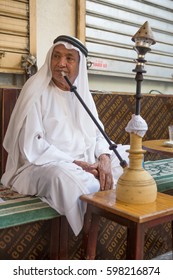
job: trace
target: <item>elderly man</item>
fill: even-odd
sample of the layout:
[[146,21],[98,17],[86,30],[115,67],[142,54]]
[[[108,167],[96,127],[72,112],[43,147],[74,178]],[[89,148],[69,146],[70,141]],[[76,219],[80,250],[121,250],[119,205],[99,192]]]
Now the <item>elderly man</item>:
[[[65,215],[75,234],[78,235],[83,225],[83,220],[86,209],[86,204],[79,199],[81,194],[86,194],[100,190],[107,190],[114,187],[118,178],[122,173],[122,169],[117,158],[112,154],[107,143],[91,119],[74,94],[70,90],[68,85],[62,74],[63,71],[72,84],[76,86],[80,95],[101,126],[93,99],[89,90],[86,63],[87,49],[78,39],[65,35],[61,35],[55,39],[53,45],[48,52],[45,62],[38,72],[25,83],[12,114],[6,135],[4,141],[4,146],[8,153],[8,157],[6,170],[2,177],[2,184],[10,186],[19,193],[39,196],[44,201],[61,214]],[[118,149],[122,157],[129,158],[125,150],[127,147],[120,145]]]

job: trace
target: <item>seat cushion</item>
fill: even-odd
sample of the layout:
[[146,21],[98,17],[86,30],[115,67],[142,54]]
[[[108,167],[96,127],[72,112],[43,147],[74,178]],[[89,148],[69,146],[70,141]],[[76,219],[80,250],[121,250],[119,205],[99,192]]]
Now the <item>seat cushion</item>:
[[167,159],[152,161],[148,161],[144,162],[144,167],[151,175],[155,180],[157,185],[158,191],[159,192],[164,192],[172,189],[173,191],[173,158],[169,158]]
[[39,198],[34,196],[27,196],[21,195],[14,191],[1,185],[0,186],[0,229],[4,229],[10,227],[22,225],[30,223],[44,220],[48,220],[61,216],[61,215],[54,210],[48,204],[44,202]]

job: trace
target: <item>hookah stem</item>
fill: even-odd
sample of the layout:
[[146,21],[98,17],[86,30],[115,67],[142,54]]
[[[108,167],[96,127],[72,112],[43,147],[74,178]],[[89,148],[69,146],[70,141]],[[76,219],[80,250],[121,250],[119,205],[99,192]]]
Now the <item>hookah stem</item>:
[[123,168],[127,166],[127,165],[126,161],[122,159],[122,158],[116,149],[117,147],[117,145],[116,144],[112,144],[111,140],[109,138],[105,132],[95,118],[89,109],[86,105],[81,97],[78,93],[75,86],[73,86],[67,77],[64,72],[62,72],[62,76],[63,76],[70,87],[70,91],[75,93],[76,96],[79,100],[87,112],[98,128],[107,141],[110,146],[109,149],[114,151],[114,152],[118,158],[120,162],[120,164]]
[[141,97],[142,99],[141,88],[141,84],[143,80],[143,76],[142,71],[137,71],[135,79],[136,81],[136,104],[135,115],[140,115],[141,106],[140,101]]

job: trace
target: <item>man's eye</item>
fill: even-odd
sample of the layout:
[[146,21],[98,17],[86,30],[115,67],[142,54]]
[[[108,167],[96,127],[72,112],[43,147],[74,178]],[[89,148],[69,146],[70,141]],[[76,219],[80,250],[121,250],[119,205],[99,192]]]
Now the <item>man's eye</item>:
[[54,53],[53,58],[58,59],[61,57],[57,54],[55,54]]
[[74,61],[74,58],[72,57],[67,57],[67,60],[70,62]]

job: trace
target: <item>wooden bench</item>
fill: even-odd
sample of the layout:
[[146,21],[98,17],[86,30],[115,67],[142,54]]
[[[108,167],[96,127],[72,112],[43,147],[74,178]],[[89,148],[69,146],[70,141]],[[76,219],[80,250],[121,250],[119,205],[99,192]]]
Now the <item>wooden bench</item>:
[[[40,199],[35,197],[27,196],[20,195],[5,186],[0,185],[0,198],[5,201],[0,204],[0,229],[6,229],[10,227],[14,227],[32,223],[44,220],[51,220],[51,224],[50,251],[50,259],[68,259],[68,224],[66,218],[58,213],[47,204]],[[5,166],[7,157],[7,153],[2,146],[2,142],[6,131],[10,116],[20,92],[20,89],[0,89],[0,96],[1,128],[0,141],[1,145],[0,150],[0,158],[1,176],[5,170]]]

